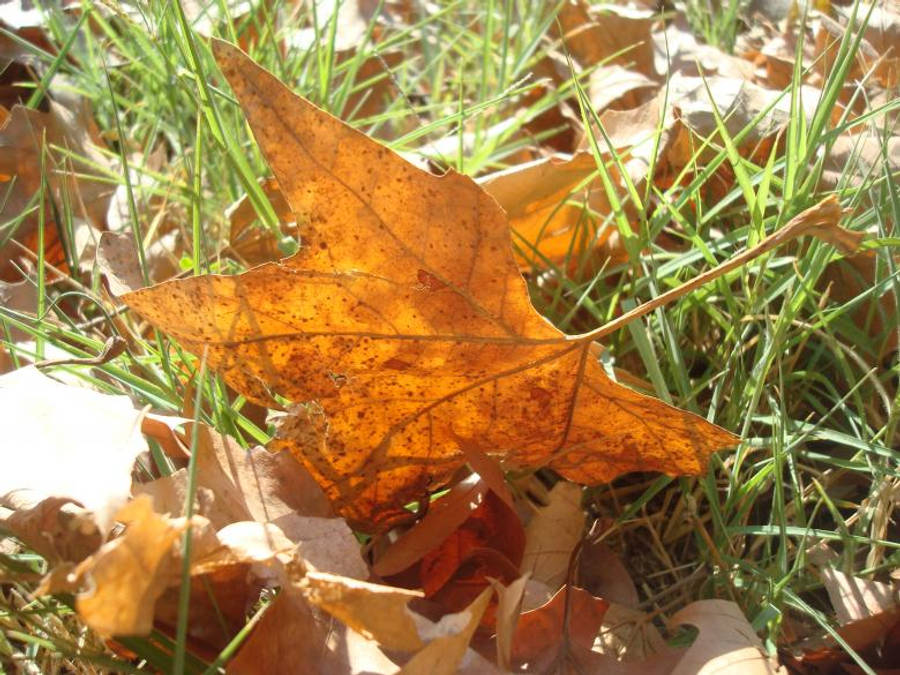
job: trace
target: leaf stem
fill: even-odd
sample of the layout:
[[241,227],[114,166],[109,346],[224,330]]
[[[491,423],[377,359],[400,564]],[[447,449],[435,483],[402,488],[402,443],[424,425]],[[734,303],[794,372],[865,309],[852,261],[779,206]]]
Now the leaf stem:
[[570,341],[585,342],[598,340],[616,331],[643,316],[682,297],[712,280],[716,279],[786,243],[807,234],[811,234],[839,248],[842,252],[849,253],[855,250],[861,242],[864,233],[847,230],[837,225],[843,214],[837,198],[832,195],[797,215],[783,227],[768,236],[755,246],[736,255],[715,267],[637,307],[630,310],[592,331],[569,337]]

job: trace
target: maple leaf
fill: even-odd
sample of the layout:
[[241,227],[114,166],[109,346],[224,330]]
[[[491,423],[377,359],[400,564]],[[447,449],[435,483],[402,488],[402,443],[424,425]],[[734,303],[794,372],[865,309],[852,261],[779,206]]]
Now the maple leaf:
[[711,453],[735,443],[737,437],[705,420],[614,383],[599,365],[592,335],[565,336],[535,311],[513,257],[507,217],[495,200],[468,177],[451,171],[440,178],[423,171],[295,94],[233,46],[214,40],[214,52],[298,221],[303,246],[293,257],[234,276],[212,275],[168,282],[122,296],[126,303],[196,354],[206,350],[208,361],[235,388],[256,402],[275,407],[275,394],[294,403],[280,424],[274,448],[288,450],[309,468],[340,513],[362,531],[384,530],[406,515],[403,505],[448,481],[465,459],[459,448],[462,441],[517,467],[549,466],[574,482],[595,484],[634,470],[701,474]]

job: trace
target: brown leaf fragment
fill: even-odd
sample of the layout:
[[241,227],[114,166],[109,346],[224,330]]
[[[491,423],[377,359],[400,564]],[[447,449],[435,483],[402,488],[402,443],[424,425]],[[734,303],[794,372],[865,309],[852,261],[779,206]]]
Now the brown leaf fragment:
[[565,481],[560,481],[550,490],[549,503],[539,509],[526,526],[526,546],[520,569],[524,573],[530,573],[532,578],[545,583],[551,588],[556,589],[566,582],[572,553],[581,540],[584,528],[585,516],[581,503],[583,490],[581,486]]
[[594,595],[605,599],[612,603],[617,603],[626,607],[636,607],[639,603],[639,596],[633,580],[621,558],[602,541],[593,541],[589,539],[584,542],[579,557],[577,580],[579,585]]
[[[233,439],[202,423],[198,429],[196,450],[196,483],[210,497],[202,499],[199,514],[208,518],[217,529],[237,521],[275,521],[290,514],[322,518],[333,516],[333,512],[327,499],[317,484],[305,469],[285,453],[271,453],[260,447],[245,450]],[[185,502],[187,483],[187,469],[181,469],[171,475],[146,484],[135,486],[135,492],[151,494],[159,512],[180,513]],[[193,425],[188,424],[185,434],[185,438],[191,438]]]
[[208,349],[208,362],[236,389],[257,403],[274,405],[273,392],[294,402],[272,447],[289,451],[309,468],[340,513],[358,529],[381,532],[408,515],[403,505],[446,483],[464,460],[456,439],[465,438],[514,467],[550,466],[571,481],[594,484],[632,470],[654,470],[677,474],[703,472],[709,453],[736,443],[735,436],[695,416],[611,382],[598,363],[589,337],[580,340],[562,335],[534,310],[512,255],[507,220],[495,200],[466,177],[452,171],[440,178],[426,173],[296,95],[232,46],[214,41],[215,54],[239,100],[290,206],[302,224],[303,248],[293,257],[232,277],[212,275],[170,282],[126,295],[124,301],[195,353]]
[[609,207],[603,190],[591,189],[597,173],[596,161],[590,153],[584,152],[571,157],[555,156],[526,163],[482,177],[477,182],[497,200],[508,216],[520,265],[545,267],[547,261],[557,262],[591,249],[598,249],[615,262],[624,261],[617,230],[613,226],[598,223],[587,214],[589,208],[601,213],[608,213]]
[[83,562],[75,574],[76,578],[88,574],[90,589],[76,597],[76,609],[86,624],[103,636],[147,634],[152,628],[156,600],[172,582],[175,569],[172,547],[186,525],[185,519],[172,520],[153,512],[151,499],[145,497],[135,499],[120,510],[116,518],[126,526],[125,534],[105,545],[93,556]]
[[[37,283],[31,279],[25,279],[16,283],[8,283],[0,280],[0,305],[6,309],[22,313],[32,313],[36,311],[37,305]],[[0,346],[0,374],[14,370],[16,362],[12,355],[16,350],[13,344],[8,344],[5,339]],[[28,340],[29,336],[25,332],[9,325],[9,333],[4,335],[15,344]]]
[[276,518],[273,523],[293,542],[297,545],[297,551],[307,565],[317,570],[354,579],[365,579],[369,577],[369,570],[362,557],[359,543],[351,530],[343,519],[335,517],[326,518],[302,516],[295,513],[289,513]]
[[666,672],[670,671],[677,661],[680,652],[668,646],[660,632],[646,613],[628,606],[610,602],[594,649],[617,659],[621,662],[636,666],[640,664],[669,662],[670,666]]
[[431,503],[427,514],[410,529],[402,534],[375,562],[372,569],[375,574],[383,577],[398,574],[412,565],[438,546],[463,524],[469,516],[483,501],[488,488],[486,482],[476,475],[472,475],[456,485],[445,495]]
[[[284,257],[283,253],[279,248],[279,239],[273,232],[258,222],[256,211],[251,200],[246,195],[226,209],[225,214],[230,224],[229,245],[230,249],[246,266],[252,266]],[[272,178],[259,181],[263,193],[269,201],[279,219],[280,236],[297,238],[297,224],[276,180]]]
[[690,624],[698,628],[700,632],[692,645],[680,659],[671,675],[770,675],[779,671],[766,657],[760,640],[736,603],[720,600],[700,600],[692,603],[675,614],[671,620],[673,624]]
[[625,110],[637,107],[645,102],[659,88],[659,84],[656,80],[636,71],[618,65],[600,66],[591,72],[588,88],[589,99],[593,108],[599,113],[607,109]]
[[819,572],[839,623],[843,625],[895,610],[900,604],[900,592],[890,584],[849,575],[831,566],[824,566]]
[[[538,672],[555,661],[564,644],[569,648],[570,643],[585,652],[589,652],[600,629],[608,603],[591,595],[582,589],[566,585],[555,594],[552,599],[542,606],[522,614],[516,628],[513,640],[512,659],[517,664],[528,664]],[[568,621],[565,615],[568,609]]]
[[[435,637],[405,665],[401,671],[401,675],[452,675],[459,672],[465,672],[463,661],[467,654],[469,644],[493,595],[493,589],[488,587],[464,610],[458,614],[445,616],[436,627],[439,636]],[[482,669],[480,672],[490,672]],[[479,672],[478,668],[473,672]]]
[[360,634],[376,641],[386,649],[408,652],[418,651],[423,645],[407,605],[410,600],[422,596],[420,592],[390,587],[318,572],[309,572],[301,582],[300,587],[309,603],[326,611]]
[[498,665],[505,670],[511,670],[513,639],[518,621],[520,615],[526,587],[529,580],[529,574],[525,573],[507,586],[492,580],[492,585],[498,596],[495,627]]
[[126,293],[143,288],[146,284],[142,278],[133,236],[124,233],[104,232],[100,237],[96,252],[96,265],[106,279],[110,294],[114,297],[118,297]]
[[269,675],[340,675],[362,673],[377,675],[394,673],[400,670],[372,642],[344,627],[309,605],[300,591],[290,586],[284,588],[266,609],[261,619],[226,669],[227,675],[255,675],[260,672]]
[[[38,535],[28,537],[27,542],[52,559],[64,552],[56,550],[53,540],[45,538],[58,530],[50,526],[54,513],[70,522],[58,532],[75,531],[87,536],[96,531],[104,537],[114,522],[114,516],[130,495],[132,467],[137,456],[148,448],[140,432],[141,411],[136,410],[128,397],[104,395],[88,389],[62,384],[42,374],[33,365],[0,376],[0,425],[5,436],[0,453],[7,455],[0,473],[0,503],[20,511],[16,521],[17,533]],[[74,520],[59,509],[68,501],[80,506],[80,516]],[[32,517],[48,528],[43,531],[30,529],[28,522]],[[53,498],[43,507],[42,501]]]
[[[204,658],[214,659],[245,624],[248,614],[259,599],[263,583],[252,572],[252,565],[248,563],[218,569],[207,574],[192,576],[190,588],[188,638],[191,651]],[[179,609],[180,584],[176,582],[175,586],[169,586],[157,601],[154,613],[154,627],[171,637],[176,634]]]
[[17,491],[0,499],[0,525],[53,564],[58,561],[78,561],[87,557],[102,544],[103,539],[93,520],[92,514],[67,498],[51,497],[28,491]]
[[[90,118],[83,110],[70,110],[52,101],[48,113],[15,105],[0,128],[0,175],[9,176],[12,182],[3,184],[4,195],[0,203],[0,223],[12,223],[24,213],[24,218],[16,228],[13,240],[34,252],[38,243],[39,210],[44,209],[45,225],[44,240],[46,261],[53,265],[65,266],[60,224],[54,221],[50,201],[54,199],[62,212],[64,203],[69,205],[75,224],[90,230],[103,228],[111,188],[98,180],[107,162],[96,146],[96,130]],[[20,276],[18,269],[28,257],[16,243],[9,241],[0,250],[0,279],[13,280]],[[49,188],[42,203],[39,199],[32,203],[41,188],[42,152],[47,151],[47,184]],[[73,251],[80,238],[76,236],[76,242],[69,242]],[[71,153],[67,158],[62,152]]]
[[655,76],[653,47],[650,32],[655,19],[655,12],[647,9],[624,6],[608,3],[595,10],[584,0],[565,0],[556,16],[565,48],[584,66],[591,66],[605,61],[620,64],[646,76]]

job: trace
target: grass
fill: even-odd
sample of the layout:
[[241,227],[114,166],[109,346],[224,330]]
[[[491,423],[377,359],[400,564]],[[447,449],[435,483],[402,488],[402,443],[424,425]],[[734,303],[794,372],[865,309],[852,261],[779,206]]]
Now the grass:
[[[587,491],[586,505],[611,525],[601,533],[632,569],[645,609],[669,613],[698,598],[719,597],[736,601],[773,651],[797,626],[814,625],[833,632],[835,617],[804,552],[825,539],[839,552],[841,569],[859,575],[882,574],[900,563],[896,529],[890,521],[891,491],[897,489],[898,361],[888,343],[899,334],[893,224],[900,217],[897,177],[884,171],[855,181],[851,162],[835,190],[852,213],[845,225],[870,232],[871,277],[848,289],[829,282],[840,263],[834,249],[817,242],[766,256],[610,337],[604,359],[639,376],[650,392],[742,434],[738,450],[719,454],[703,478],[629,475]],[[825,148],[858,120],[829,121],[859,44],[848,31],[812,121],[794,113],[779,147],[756,163],[736,151],[749,128],[731,136],[720,118],[717,137],[696,140],[695,158],[669,188],[630,183],[617,188],[610,176],[624,165],[585,99],[583,76],[543,93],[530,73],[549,48],[555,8],[536,0],[443,3],[439,11],[390,28],[375,41],[371,24],[350,56],[337,51],[337,23],[320,18],[316,31],[328,48],[279,50],[275,13],[290,7],[277,0],[241,17],[223,16],[212,32],[237,42],[300,93],[392,147],[475,176],[515,163],[516,152],[555,131],[528,133],[524,125],[571,95],[581,112],[613,208],[611,214],[584,213],[594,227],[605,218],[626,239],[629,258],[623,265],[597,267],[586,253],[528,274],[537,308],[570,334],[604,324],[618,308],[645,302],[754,243],[826,194],[818,188]],[[67,90],[89,100],[114,167],[102,179],[120,190],[145,277],[149,246],[166,228],[176,233],[182,274],[238,269],[224,252],[227,206],[247,193],[262,227],[278,228],[278,217],[258,182],[268,171],[229,92],[222,89],[205,38],[194,31],[178,2],[153,0],[128,14],[85,0],[79,15],[48,9],[48,27],[57,55],[20,41],[47,73],[23,98],[34,108],[50,93]],[[161,334],[141,339],[135,318],[105,300],[97,274],[75,274],[61,283],[38,258],[38,317],[0,308],[0,324],[14,357],[39,358],[51,347],[80,356],[97,354],[108,335],[121,332],[129,339],[129,351],[100,368],[58,367],[104,391],[122,393],[161,412],[181,413],[201,364]],[[77,624],[65,600],[28,599],[33,576],[47,568],[36,555],[15,547],[0,557],[0,660],[49,671],[69,660],[82,672],[126,667]],[[198,378],[196,415],[248,445],[266,440],[268,431],[249,420],[242,400],[211,376]],[[125,641],[136,669],[202,673],[208,666],[185,652],[185,612],[174,642],[161,635]],[[73,195],[53,206],[68,261],[75,267]],[[729,20],[694,27],[708,40],[730,48],[734,40],[738,3],[728,2]],[[798,65],[785,96],[797,112],[802,71]],[[732,186],[711,201],[706,193],[723,174],[735,176]],[[371,60],[391,64],[390,73],[359,77]],[[4,243],[23,221],[19,215],[0,226]],[[51,196],[44,188],[32,205],[42,216]],[[156,468],[165,476],[173,468],[155,447]],[[13,330],[32,336],[32,347],[12,344]],[[385,91],[386,105],[368,107],[373,92]],[[64,149],[42,167],[49,176]],[[662,234],[681,242],[677,248],[662,244]],[[167,160],[154,166],[151,157],[162,150]]]

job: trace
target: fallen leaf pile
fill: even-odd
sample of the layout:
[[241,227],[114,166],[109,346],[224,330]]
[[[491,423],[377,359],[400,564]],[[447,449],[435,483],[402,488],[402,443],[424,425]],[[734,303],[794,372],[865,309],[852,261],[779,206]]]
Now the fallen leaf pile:
[[[573,74],[591,67],[582,102],[573,94],[522,127],[547,139],[520,152],[510,167],[473,178],[453,170],[432,173],[436,143],[415,158],[400,155],[302,97],[234,45],[212,38],[212,53],[256,140],[274,176],[259,180],[282,230],[259,229],[248,197],[217,216],[231,238],[220,254],[250,270],[175,279],[186,214],[151,172],[135,171],[130,181],[145,191],[138,220],[152,223],[147,275],[139,269],[128,221],[134,216],[130,190],[112,189],[102,174],[120,172],[83,107],[76,115],[51,96],[42,109],[0,108],[0,179],[15,178],[0,208],[0,221],[20,220],[0,249],[0,299],[15,317],[38,307],[33,268],[42,224],[48,264],[74,274],[92,255],[108,301],[134,321],[108,316],[133,353],[143,331],[168,336],[248,403],[275,433],[264,448],[205,425],[185,395],[184,417],[163,416],[68,376],[54,358],[23,365],[27,332],[8,332],[1,374],[0,527],[47,561],[37,592],[70,599],[79,618],[123,655],[126,636],[175,636],[186,591],[188,651],[210,663],[239,636],[226,673],[595,673],[762,674],[850,667],[843,644],[816,636],[773,655],[737,603],[717,597],[651,611],[632,571],[596,531],[603,518],[588,509],[588,488],[632,472],[704,476],[712,454],[736,447],[740,438],[706,419],[625,386],[600,363],[602,329],[568,336],[534,309],[523,273],[547,280],[565,263],[573,277],[619,266],[640,252],[615,218],[634,224],[660,202],[674,199],[734,137],[737,156],[763,164],[783,145],[792,102],[782,94],[793,68],[796,35],[763,22],[740,39],[735,57],[698,42],[677,19],[664,24],[654,9],[568,0],[545,38],[555,45],[533,69],[544,79],[526,97],[563,87]],[[897,586],[843,573],[822,546],[810,559],[837,618],[840,639],[888,665],[899,641]],[[371,57],[358,46],[370,27],[377,41],[386,21],[411,23],[408,3],[387,2],[377,20],[366,2],[335,3],[337,65],[352,68],[354,85],[336,110],[356,119],[379,115],[391,94],[386,69],[401,63],[399,51]],[[821,190],[898,168],[896,136],[885,145],[863,123],[836,137],[818,163]],[[898,85],[897,19],[884,8],[866,30],[855,72],[860,90],[877,100]],[[841,9],[833,18],[815,11],[806,25],[801,115],[814,111],[848,20]],[[812,234],[851,252],[863,235],[838,228],[843,209],[832,196],[796,216],[783,231]],[[279,36],[285,49],[309,49],[324,38],[298,19],[301,3],[290,3],[275,19],[298,24]],[[185,1],[186,18],[203,36],[217,32],[219,13]],[[722,163],[701,196],[714,203],[734,188],[736,176]],[[829,273],[870,275],[873,258],[865,252],[837,261]],[[832,121],[862,115],[849,91],[837,102]],[[53,220],[61,204],[84,226],[70,233]],[[232,16],[253,17],[262,10],[252,3],[229,3]],[[200,381],[183,364],[176,378],[191,393]],[[74,236],[80,260],[66,260],[60,241]],[[654,243],[676,250],[680,238],[663,232]],[[248,49],[265,36],[244,31],[241,46]],[[649,195],[642,208],[626,198],[631,189]],[[584,126],[578,111],[584,103],[598,115]],[[767,252],[782,242],[777,232],[763,242]],[[603,145],[592,148],[587,138],[602,129]],[[129,353],[131,375],[145,365]],[[41,162],[53,164],[43,184]],[[165,149],[150,164],[164,166]]]

